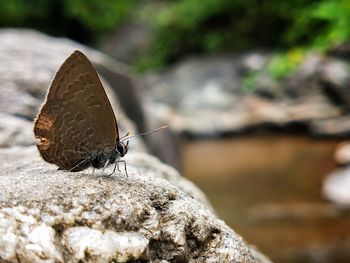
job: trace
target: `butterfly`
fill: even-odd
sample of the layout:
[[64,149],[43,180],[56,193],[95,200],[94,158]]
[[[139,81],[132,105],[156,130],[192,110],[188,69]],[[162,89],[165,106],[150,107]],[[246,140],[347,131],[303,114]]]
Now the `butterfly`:
[[[95,168],[101,168],[105,167],[109,164],[124,162],[126,172],[125,161],[119,159],[127,154],[129,140],[125,143],[120,140],[117,123],[112,107],[96,71],[87,57],[81,51],[74,51],[64,62],[57,72],[49,88],[46,99],[39,112],[34,122],[34,131],[35,137],[39,140],[37,147],[42,158],[49,163],[57,165],[59,169],[68,170],[74,172],[83,170],[91,166]],[[113,171],[115,173],[116,164]]]

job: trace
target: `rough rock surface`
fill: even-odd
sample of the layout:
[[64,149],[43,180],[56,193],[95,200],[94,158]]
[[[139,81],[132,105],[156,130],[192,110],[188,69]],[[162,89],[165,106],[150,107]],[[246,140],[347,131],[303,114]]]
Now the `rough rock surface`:
[[[210,209],[192,197],[188,187],[192,184],[181,177],[171,168],[162,164],[153,157],[140,153],[131,153],[127,158],[129,178],[122,172],[118,172],[108,178],[99,172],[90,170],[78,173],[59,171],[54,166],[50,166],[40,159],[34,147],[14,147],[0,150],[0,159],[3,164],[0,179],[1,190],[0,197],[0,258],[12,262],[105,262],[113,260],[124,262],[128,260],[140,260],[158,262],[162,260],[182,262],[270,262],[249,246],[232,230],[222,221],[216,218]],[[176,187],[168,181],[177,181],[180,187]]]
[[[265,68],[272,55],[260,52],[252,52],[237,56],[230,55],[205,58],[189,58],[162,72],[148,74],[143,79],[143,91],[145,95],[145,110],[157,121],[161,123],[166,119],[171,120],[170,127],[177,132],[186,132],[195,136],[218,135],[224,133],[234,133],[241,132],[247,129],[265,126],[287,129],[291,127],[302,127],[312,135],[319,136],[345,136],[350,134],[349,110],[350,106],[350,67],[346,61],[330,57],[325,57],[315,54],[306,57],[299,69],[294,74],[284,81],[278,81],[272,78]],[[256,85],[253,92],[246,87],[249,81],[253,81]]]
[[[167,262],[270,262],[266,257],[250,246],[222,221],[218,219],[203,193],[192,183],[178,174],[175,170],[148,154],[140,137],[134,140],[126,158],[129,177],[122,171],[107,177],[113,167],[109,167],[105,171],[89,169],[78,173],[58,171],[56,166],[48,164],[41,159],[30,135],[32,128],[29,121],[35,116],[52,76],[62,61],[75,49],[81,49],[90,55],[86,48],[68,40],[51,38],[32,31],[5,30],[0,32],[0,45],[4,48],[0,53],[0,84],[4,92],[0,93],[0,110],[1,114],[0,131],[1,144],[0,155],[1,168],[0,177],[0,262]],[[104,83],[118,119],[118,123],[122,130],[133,129],[133,125],[125,116],[117,101]],[[21,47],[12,44],[19,43],[19,39],[35,42],[37,46],[28,45]]]
[[17,146],[21,146],[34,145],[35,141],[33,134],[33,122],[28,120],[17,117],[10,114],[0,112],[0,148],[4,147]]

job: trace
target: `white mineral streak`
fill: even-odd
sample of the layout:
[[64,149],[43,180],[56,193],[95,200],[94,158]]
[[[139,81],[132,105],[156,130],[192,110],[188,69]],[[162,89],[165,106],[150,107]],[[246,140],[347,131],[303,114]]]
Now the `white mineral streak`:
[[38,226],[31,231],[28,236],[28,240],[30,243],[25,246],[25,249],[30,250],[33,252],[38,253],[38,255],[43,255],[45,259],[46,258],[50,258],[55,260],[61,262],[63,261],[62,256],[58,250],[57,251],[56,247],[54,243],[55,239],[55,233],[54,229],[43,224]]
[[85,260],[89,259],[95,262],[104,262],[112,260],[116,260],[119,262],[124,262],[131,258],[139,258],[145,251],[148,245],[148,240],[143,236],[136,233],[118,233],[110,230],[103,233],[97,230],[91,229],[87,227],[74,227],[67,230],[64,234],[65,245],[72,251],[74,260]]
[[26,215],[21,213],[36,213],[35,209],[30,211],[22,207],[16,207],[12,208],[5,208],[0,211],[0,259],[11,261],[17,261],[16,249],[20,246],[23,247],[29,261],[32,262],[43,262],[48,258],[55,260],[57,262],[63,262],[62,256],[54,244],[55,232],[52,228],[43,224],[36,226],[37,220],[31,215]]
[[15,221],[11,218],[9,219],[5,218],[5,214],[1,212],[0,213],[0,258],[2,258],[6,260],[10,260],[14,258],[15,257],[16,245],[18,241],[16,235],[12,232],[14,232],[14,227]]
[[113,231],[107,231],[104,235],[108,237],[113,241],[116,246],[116,252],[118,256],[117,259],[120,261],[125,261],[131,258],[139,258],[145,251],[148,245],[149,241],[148,239],[147,239],[142,235],[135,233],[128,232],[122,233],[117,233]]

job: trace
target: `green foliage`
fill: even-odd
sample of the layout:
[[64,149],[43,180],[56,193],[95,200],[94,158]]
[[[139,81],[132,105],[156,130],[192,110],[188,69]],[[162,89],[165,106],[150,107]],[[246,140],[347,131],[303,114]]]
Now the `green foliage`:
[[189,54],[212,54],[260,48],[277,49],[281,52],[268,66],[270,72],[276,78],[281,78],[296,67],[296,63],[290,56],[296,49],[303,53],[313,49],[326,50],[336,44],[350,39],[350,0],[295,0],[287,1],[265,0],[172,0],[156,1],[112,0],[15,0],[6,1],[2,0],[0,11],[0,26],[32,27],[54,35],[64,35],[77,40],[88,42],[98,39],[105,34],[112,31],[127,19],[150,24],[154,29],[153,45],[148,55],[141,57],[136,66],[141,70],[160,67],[173,62]]
[[71,18],[77,19],[94,33],[98,35],[102,33],[107,32],[117,27],[118,24],[123,21],[123,20],[130,10],[133,1],[129,1],[121,0],[123,1],[107,0],[102,1],[96,0],[90,1],[84,0],[64,0],[63,3],[64,13],[66,17]]
[[107,0],[102,1],[98,0],[13,0],[9,1],[1,1],[0,16],[0,26],[19,27],[28,27],[35,28],[54,35],[64,35],[82,41],[92,41],[100,37],[107,32],[109,32],[118,26],[127,17],[135,2],[134,0],[123,1]]
[[321,1],[317,1],[309,5],[301,7],[295,15],[296,18],[292,27],[287,33],[286,37],[291,45],[300,42],[304,39],[306,39],[306,44],[311,47],[321,49],[327,49],[334,45],[350,39],[350,1],[346,0],[323,0]]
[[285,51],[287,52],[277,54],[268,62],[267,69],[271,76],[276,79],[281,79],[285,77],[291,72],[295,70],[302,60],[304,56],[304,51],[300,49],[292,49],[288,51]]
[[0,16],[0,26],[22,26],[29,20],[35,18],[33,17],[40,18],[44,18],[46,11],[48,8],[48,1],[46,0],[29,1],[21,0],[13,0],[9,1],[1,1]]
[[156,32],[153,49],[150,56],[142,58],[141,68],[154,67],[160,67],[165,64],[170,63],[185,55],[197,53],[208,54],[255,48],[278,48],[282,53],[276,57],[269,67],[273,75],[278,78],[285,75],[295,67],[295,63],[291,62],[289,50],[297,47],[304,50],[317,48],[325,50],[335,44],[350,38],[350,0],[300,0],[286,1],[264,0],[260,1],[250,0],[174,0],[168,1],[158,10],[147,17],[154,27]]
[[[291,49],[285,52],[281,52],[274,55],[267,61],[266,66],[261,69],[257,70],[252,70],[246,73],[242,81],[242,85],[241,86],[243,91],[248,92],[253,92],[256,88],[259,83],[261,76],[270,76],[273,80],[278,81],[286,77],[298,67],[303,60],[305,56],[305,52],[303,49],[299,49],[295,48],[296,49]],[[278,93],[278,88],[274,92]]]
[[251,92],[254,91],[257,85],[258,79],[258,72],[253,71],[246,74],[246,75],[242,81],[242,90],[247,92]]
[[149,66],[159,66],[171,62],[187,54],[200,53],[208,54],[225,52],[235,50],[249,49],[254,47],[281,46],[285,45],[283,37],[284,32],[293,18],[290,13],[307,0],[296,0],[292,3],[283,1],[266,0],[262,1],[248,0],[243,1],[237,0],[178,0],[176,1],[171,1],[161,9],[150,17],[156,32],[155,43],[153,48],[152,57],[142,60],[149,62]]

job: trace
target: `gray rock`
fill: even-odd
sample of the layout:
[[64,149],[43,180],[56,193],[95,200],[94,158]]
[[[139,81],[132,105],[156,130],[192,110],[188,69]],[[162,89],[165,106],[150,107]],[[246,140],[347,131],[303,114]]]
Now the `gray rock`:
[[346,168],[340,168],[334,171],[324,179],[322,192],[325,197],[336,204],[340,206],[350,208],[350,167]]
[[345,106],[350,110],[350,91],[349,93],[350,87],[350,67],[348,63],[342,60],[338,59],[328,59],[321,69],[320,76],[320,80],[323,87],[324,91],[328,93],[330,98],[336,103],[339,103]]
[[[46,164],[38,155],[34,147],[13,147],[0,150],[0,159],[3,164],[0,179],[2,190],[0,194],[0,258],[9,262],[107,262],[113,260],[124,262],[128,260],[143,260],[157,262],[164,260],[170,261],[207,262],[271,262],[254,249],[250,247],[231,229],[222,221],[216,218],[209,207],[198,201],[199,190],[187,180],[179,175],[171,168],[162,164],[153,157],[139,152],[131,153],[126,157],[129,177],[123,172],[107,177],[103,175],[108,173],[95,172],[88,170],[78,173],[59,171],[53,166]],[[174,186],[175,181],[178,187]],[[197,196],[192,194],[197,192]]]
[[346,141],[338,145],[335,151],[334,158],[338,164],[342,165],[346,165],[350,164],[350,142],[348,141]]
[[99,45],[99,49],[108,54],[109,54],[119,61],[129,64],[131,64],[137,60],[140,56],[150,51],[152,36],[154,31],[150,25],[147,25],[144,20],[142,23],[128,22],[125,23],[119,27],[111,34],[104,39],[102,41]]
[[[329,118],[321,119],[317,121],[316,120],[310,121],[310,131],[314,134],[318,136],[326,136],[341,137],[348,138],[350,134],[350,114],[346,114],[344,115],[339,117]],[[338,113],[340,110],[339,108]]]
[[290,77],[285,88],[287,92],[296,96],[304,96],[313,94],[315,92],[319,92],[335,103],[350,106],[350,95],[349,91],[350,73],[350,68],[348,63],[342,59],[329,57],[318,54],[311,54],[305,58],[305,59],[295,74]]
[[[206,136],[240,132],[253,127],[261,127],[267,125],[288,129],[289,125],[297,124],[302,125],[314,136],[342,136],[350,134],[350,123],[343,120],[348,118],[346,107],[350,106],[349,87],[350,72],[348,64],[341,60],[322,56],[315,54],[307,57],[295,74],[283,81],[277,81],[271,77],[266,68],[268,61],[273,55],[260,52],[252,52],[238,56],[231,55],[205,58],[189,58],[164,71],[147,75],[143,80],[143,89],[145,101],[144,106],[145,111],[153,118],[153,122],[161,124],[166,120],[171,120],[169,125],[176,133],[189,133],[194,136]],[[249,92],[244,88],[250,77],[255,84],[254,92]],[[341,122],[341,128],[335,130],[331,126],[336,127]]]
[[330,55],[337,57],[348,59],[350,58],[350,41],[344,41],[346,42],[339,43],[334,46],[329,52]]
[[33,135],[33,123],[30,121],[8,114],[0,112],[0,148],[3,148],[13,146],[21,146],[34,145],[35,141]]

